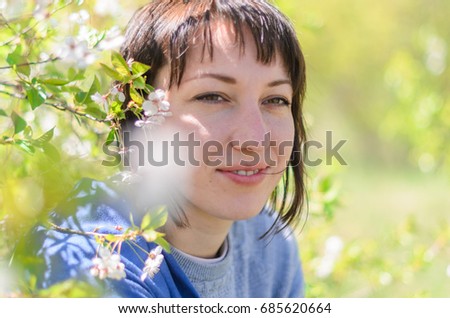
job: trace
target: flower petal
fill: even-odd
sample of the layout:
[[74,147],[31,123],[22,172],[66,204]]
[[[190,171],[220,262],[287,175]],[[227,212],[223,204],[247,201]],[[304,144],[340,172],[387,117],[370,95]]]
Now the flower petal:
[[142,107],[144,110],[147,117],[151,116],[157,113],[158,111],[158,107],[151,101],[145,101],[142,105]]

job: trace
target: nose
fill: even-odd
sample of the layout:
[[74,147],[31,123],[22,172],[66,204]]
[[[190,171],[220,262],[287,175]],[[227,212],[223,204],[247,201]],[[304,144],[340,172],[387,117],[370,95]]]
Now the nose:
[[237,109],[233,117],[233,121],[232,140],[239,143],[234,148],[245,149],[250,149],[255,150],[261,148],[266,133],[268,133],[268,127],[263,115],[262,110],[258,102],[248,102]]

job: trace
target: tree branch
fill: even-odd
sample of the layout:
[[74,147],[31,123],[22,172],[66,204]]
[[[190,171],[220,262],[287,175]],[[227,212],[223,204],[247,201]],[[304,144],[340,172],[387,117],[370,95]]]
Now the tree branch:
[[113,121],[113,119],[108,117],[104,119],[100,119],[88,114],[84,113],[82,113],[73,108],[66,105],[60,104],[56,104],[48,102],[45,102],[44,104],[55,108],[61,111],[67,111],[72,113],[78,116],[84,117],[91,120],[101,123],[109,123]]
[[[19,64],[16,65],[16,67],[29,66],[34,65],[43,64],[51,62],[53,62],[60,59],[59,57],[51,57],[51,58],[44,60],[35,62],[31,62]],[[15,66],[13,65],[10,65],[6,66],[1,66],[0,69],[11,69]]]

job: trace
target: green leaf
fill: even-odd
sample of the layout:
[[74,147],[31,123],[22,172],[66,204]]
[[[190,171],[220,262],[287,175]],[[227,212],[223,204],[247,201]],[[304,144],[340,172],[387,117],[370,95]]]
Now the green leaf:
[[6,61],[10,66],[16,65],[15,70],[20,73],[28,77],[30,74],[30,66],[27,64],[28,62],[24,56],[22,50],[22,45],[17,45],[14,51],[7,55]]
[[26,139],[31,139],[33,135],[33,131],[31,126],[26,126],[24,130],[24,135]]
[[151,67],[145,64],[135,61],[132,64],[132,68],[133,78],[137,78],[141,76],[147,72]]
[[98,76],[94,76],[94,79],[88,93],[89,98],[90,100],[90,96],[95,94],[96,93],[101,89],[101,85],[97,77]]
[[139,77],[133,80],[133,86],[137,89],[146,89],[146,84],[144,78],[140,77]]
[[17,134],[24,130],[27,125],[27,122],[15,112],[13,111],[11,115],[12,120],[14,125],[14,133]]
[[143,230],[146,230],[151,224],[151,215],[152,214],[148,213],[143,217],[140,228]]
[[31,144],[29,141],[23,140],[17,140],[16,142],[15,140],[15,145],[16,145],[21,149],[29,154],[33,154],[35,153],[35,149]]
[[79,104],[83,104],[86,99],[88,95],[88,93],[86,92],[79,92],[75,94],[75,101]]
[[162,236],[160,237],[158,237],[154,242],[159,245],[168,253],[170,253],[171,252],[170,245]]
[[34,144],[40,146],[41,146],[47,143],[53,138],[54,132],[54,127],[46,132],[41,136],[33,141]]
[[102,63],[100,63],[101,67],[102,67],[104,72],[110,77],[115,80],[121,81],[122,83],[125,79],[125,76],[122,75],[115,70],[106,65]]
[[98,119],[105,119],[107,115],[97,104],[93,103],[89,103],[87,106],[86,110],[85,108],[85,113],[86,113]]
[[114,142],[116,134],[116,130],[115,129],[111,129],[111,130],[108,135],[106,141],[106,145],[110,145],[113,141]]
[[158,237],[158,232],[152,229],[150,229],[143,232],[142,235],[147,242],[154,242]]
[[4,111],[6,110],[0,109],[0,116],[8,117],[7,113]]
[[107,234],[106,236],[105,234],[105,239],[110,242],[115,242],[121,239],[121,238],[118,237],[113,234]]
[[135,223],[134,222],[133,214],[131,212],[130,215],[130,222],[132,226],[132,227],[136,227]]
[[70,80],[60,79],[54,78],[51,78],[47,79],[38,79],[38,82],[49,85],[62,86],[67,84],[71,82]]
[[41,87],[38,88],[31,86],[28,85],[24,87],[27,93],[28,100],[33,110],[44,103],[47,97],[44,91],[43,91]]
[[67,77],[70,81],[71,82],[85,79],[85,78],[84,74],[85,70],[78,70],[73,68],[69,68]]
[[61,158],[58,150],[55,146],[50,143],[47,143],[42,146],[42,150],[43,149],[45,155],[46,155],[55,162],[59,162]]
[[130,95],[133,101],[134,101],[140,105],[144,102],[144,99],[138,92],[134,87],[130,87]]
[[153,218],[151,223],[151,227],[155,229],[157,229],[161,227],[166,223],[168,215],[167,211],[165,206],[160,206],[153,214]]
[[116,71],[125,78],[130,76],[130,72],[128,64],[126,62],[120,53],[113,51],[111,54],[111,62],[113,65]]

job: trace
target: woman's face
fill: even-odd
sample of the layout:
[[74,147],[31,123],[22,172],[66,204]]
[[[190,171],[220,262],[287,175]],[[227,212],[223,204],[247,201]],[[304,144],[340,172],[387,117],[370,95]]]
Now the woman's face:
[[[174,160],[177,166],[183,161],[187,166],[174,169],[185,173],[177,173],[171,185],[178,190],[182,198],[181,205],[190,223],[195,219],[212,220],[233,220],[246,219],[258,214],[261,210],[279,181],[291,155],[294,136],[294,126],[291,108],[293,90],[283,62],[279,56],[269,65],[264,65],[256,60],[257,53],[253,38],[249,30],[245,31],[245,50],[243,54],[229,27],[224,22],[214,27],[214,55],[212,61],[206,53],[202,60],[202,43],[193,45],[188,53],[185,71],[180,86],[174,85],[167,91],[166,99],[170,102],[172,115],[161,128],[164,132],[165,137],[176,141],[171,145],[178,146],[178,150],[174,150],[179,160]],[[158,74],[155,87],[167,90],[169,78],[169,68],[164,66]],[[179,132],[178,138],[173,136]]]

